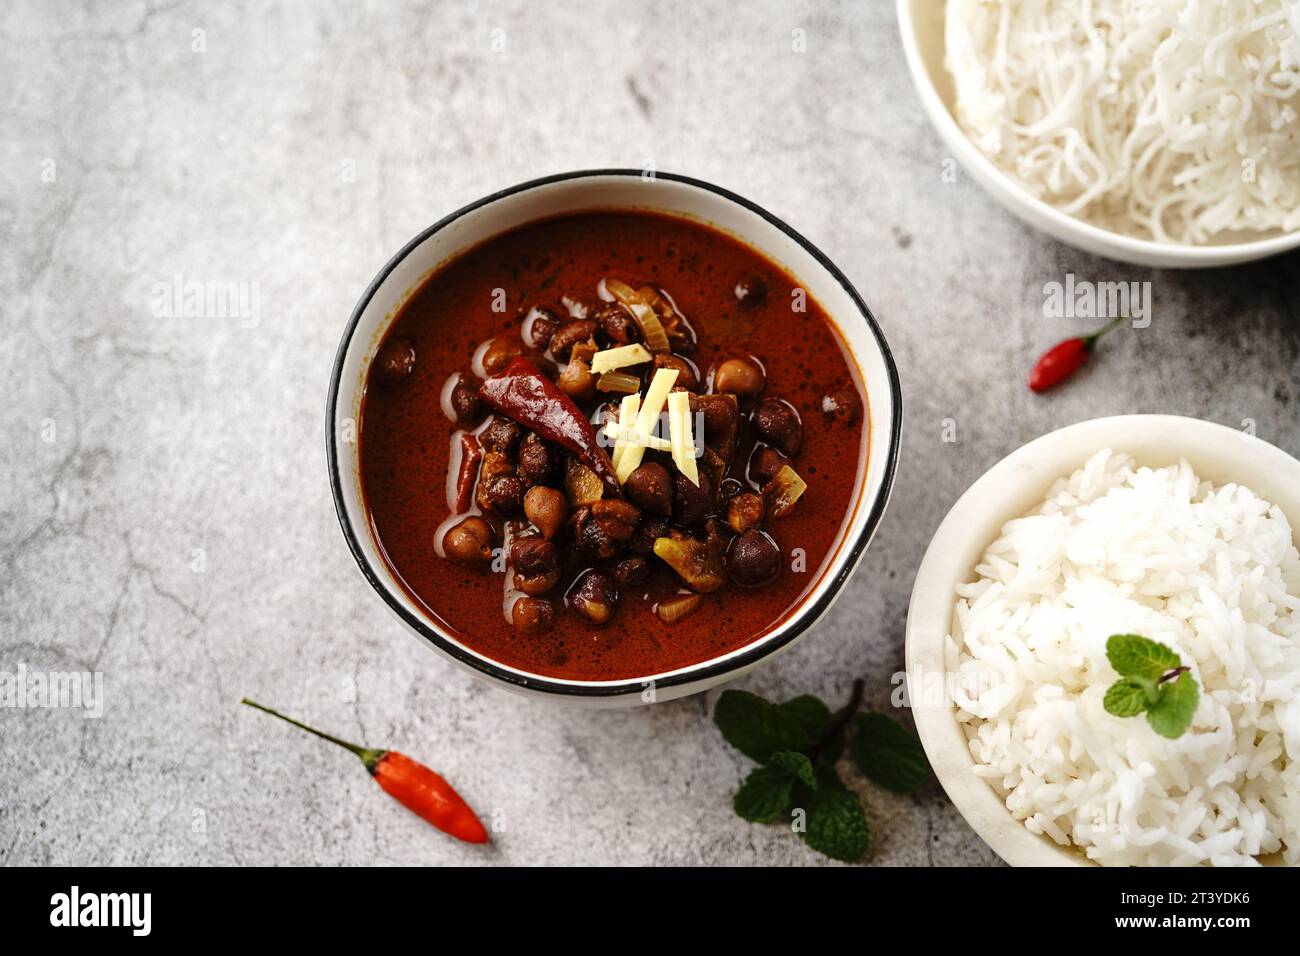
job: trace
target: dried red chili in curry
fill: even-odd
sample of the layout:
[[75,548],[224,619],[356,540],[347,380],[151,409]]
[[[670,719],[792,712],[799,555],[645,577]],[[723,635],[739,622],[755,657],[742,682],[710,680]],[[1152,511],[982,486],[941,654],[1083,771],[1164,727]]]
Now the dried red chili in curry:
[[[720,231],[683,219],[645,212],[608,211],[544,220],[495,238],[441,267],[411,298],[390,327],[369,370],[359,429],[362,494],[385,562],[414,600],[466,644],[502,663],[551,677],[598,681],[638,677],[683,667],[744,646],[772,629],[799,605],[839,546],[863,470],[868,422],[858,374],[822,308],[779,267]],[[639,462],[621,482],[604,467],[619,456],[608,438],[595,453],[583,447],[591,436],[573,412],[602,430],[629,392],[650,400],[654,374],[667,368],[702,447],[691,476],[673,454],[637,440]],[[591,367],[597,352],[640,343],[651,358],[597,375]]]

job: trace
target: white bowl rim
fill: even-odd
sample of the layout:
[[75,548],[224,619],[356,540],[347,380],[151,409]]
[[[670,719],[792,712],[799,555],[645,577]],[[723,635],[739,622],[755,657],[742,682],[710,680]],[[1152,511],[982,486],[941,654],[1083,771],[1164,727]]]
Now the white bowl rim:
[[912,15],[912,0],[897,0],[896,5],[905,57],[924,108],[945,141],[958,152],[964,164],[976,174],[976,179],[1010,211],[1025,207],[1040,220],[1046,220],[1052,228],[1024,216],[1018,217],[1062,240],[1078,244],[1087,251],[1109,250],[1100,254],[1140,264],[1178,263],[1181,267],[1204,267],[1253,261],[1277,255],[1300,247],[1300,229],[1265,238],[1215,245],[1186,245],[1143,239],[1106,229],[1065,213],[1029,193],[973,144],[942,99],[924,62],[917,41],[917,25]]
[[[945,555],[956,550],[952,542],[969,537],[964,530],[976,510],[986,510],[985,499],[992,490],[1041,484],[1044,493],[1053,478],[1069,474],[1049,474],[1041,467],[1022,469],[1046,449],[1065,447],[1078,436],[1088,436],[1094,452],[1113,444],[1123,444],[1121,432],[1131,429],[1157,429],[1156,434],[1179,434],[1173,441],[1186,446],[1222,440],[1240,441],[1259,465],[1253,470],[1292,474],[1300,482],[1300,461],[1271,443],[1221,424],[1188,416],[1161,414],[1127,414],[1083,420],[1048,432],[1016,448],[986,470],[954,503],[934,534],[918,568],[911,595],[905,631],[905,664],[909,685],[920,669],[919,657],[934,654],[928,635],[933,631],[941,643],[950,631],[955,597],[942,564]],[[1096,866],[1080,850],[1059,846],[1048,837],[1032,833],[1012,815],[989,782],[971,772],[975,762],[965,746],[956,752],[945,739],[956,722],[952,702],[937,704],[925,697],[911,696],[913,721],[935,774],[949,799],[983,841],[1006,862],[1014,866]],[[922,647],[921,629],[926,631],[926,647]],[[938,602],[939,592],[945,592],[941,608]],[[1002,522],[1019,516],[1008,513]]]
[[[598,168],[565,172],[532,179],[489,194],[450,213],[412,238],[380,269],[360,297],[349,318],[334,359],[326,401],[326,459],[335,510],[345,541],[365,579],[399,618],[443,654],[501,684],[521,690],[590,700],[642,694],[652,675],[613,681],[587,682],[554,679],[502,666],[485,655],[474,653],[449,640],[432,623],[409,610],[394,597],[378,578],[348,517],[342,485],[336,425],[344,362],[363,313],[386,279],[408,255],[431,236],[478,209],[520,193],[559,182],[598,177],[646,177],[646,170],[631,168]],[[901,445],[902,415],[902,389],[895,361],[876,318],[848,278],[820,249],[784,221],[757,204],[725,188],[697,178],[656,170],[653,177],[708,191],[759,216],[797,244],[842,288],[867,326],[887,373],[891,407],[885,467],[866,520],[857,535],[839,546],[846,557],[836,573],[818,584],[822,593],[798,606],[787,619],[789,626],[773,640],[758,640],[721,660],[710,659],[652,679],[657,689],[721,680],[727,674],[744,671],[790,645],[822,617],[856,569],[881,520],[892,492]]]

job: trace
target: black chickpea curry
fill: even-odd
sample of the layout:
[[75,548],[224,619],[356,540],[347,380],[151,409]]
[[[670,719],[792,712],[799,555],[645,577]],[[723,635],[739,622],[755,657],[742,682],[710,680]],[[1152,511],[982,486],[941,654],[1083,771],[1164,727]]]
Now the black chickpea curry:
[[360,427],[361,487],[374,534],[393,576],[424,611],[471,648],[505,665],[558,679],[615,680],[667,672],[740,648],[769,632],[800,605],[840,546],[865,467],[868,420],[859,376],[843,342],[819,305],[782,269],[728,235],[691,221],[648,212],[608,211],[539,221],[476,246],[431,275],[395,317],[368,371]]

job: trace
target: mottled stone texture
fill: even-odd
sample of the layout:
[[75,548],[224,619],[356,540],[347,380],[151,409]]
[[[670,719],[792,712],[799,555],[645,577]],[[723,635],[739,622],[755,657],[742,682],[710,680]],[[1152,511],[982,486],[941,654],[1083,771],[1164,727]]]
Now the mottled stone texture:
[[[649,164],[719,182],[782,215],[837,260],[878,314],[901,368],[907,417],[898,486],[880,533],[840,602],[808,640],[740,685],[776,697],[810,691],[840,699],[859,675],[880,707],[903,660],[904,619],[913,575],[929,537],[959,492],[1002,455],[1047,430],[1094,416],[1137,411],[1185,413],[1241,427],[1297,452],[1299,257],[1197,274],[1127,268],[1071,250],[1020,225],[962,176],[944,181],[945,149],[925,121],[909,83],[890,3],[518,3],[75,4],[30,0],[0,9],[0,304],[2,479],[0,483],[0,669],[100,670],[106,677],[102,720],[63,710],[0,710],[0,863],[401,863],[818,864],[786,831],[742,824],[728,804],[747,763],[723,745],[707,717],[716,694],[629,712],[591,714],[483,688],[412,640],[365,586],[340,538],[327,489],[322,443],[326,379],[346,314],[376,270],[408,237],[455,207],[518,180],[577,167]],[[457,846],[378,794],[354,759],[236,705],[241,694],[281,706],[346,736],[402,749],[440,768],[503,827],[490,850]],[[1042,317],[1042,285],[1072,272],[1088,280],[1151,280],[1156,312],[1150,329],[1115,333],[1092,369],[1059,395],[1032,397],[1023,385],[1030,360],[1050,342],[1094,323]],[[863,786],[878,864],[989,864],[997,861],[934,787],[911,799]],[[257,286],[258,319],[159,317],[153,289],[175,278]]]

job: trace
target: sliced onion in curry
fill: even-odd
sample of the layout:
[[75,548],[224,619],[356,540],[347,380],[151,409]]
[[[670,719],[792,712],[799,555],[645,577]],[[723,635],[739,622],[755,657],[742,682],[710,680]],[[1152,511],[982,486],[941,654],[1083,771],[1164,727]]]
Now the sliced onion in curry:
[[703,601],[703,596],[699,594],[687,594],[665,601],[658,602],[654,608],[656,616],[665,624],[672,625],[693,613],[697,610]]
[[643,294],[620,280],[607,277],[603,281],[604,288],[613,298],[627,309],[639,326],[647,348],[653,353],[669,353],[671,349],[667,333],[652,305]]

